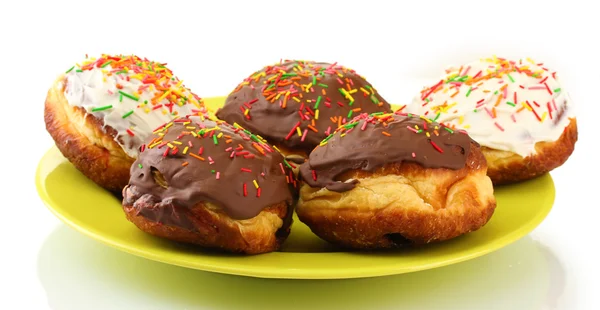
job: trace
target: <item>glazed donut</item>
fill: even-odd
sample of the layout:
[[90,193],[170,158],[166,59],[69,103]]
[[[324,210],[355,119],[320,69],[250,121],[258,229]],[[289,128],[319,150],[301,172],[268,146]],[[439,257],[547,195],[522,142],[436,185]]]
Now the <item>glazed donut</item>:
[[217,117],[231,124],[236,123],[263,137],[296,162],[303,162],[308,153],[339,126],[361,113],[386,112],[392,111],[390,106],[365,79],[352,70],[339,65],[320,62],[288,60],[280,63],[268,66],[252,74],[236,87],[227,98],[224,106],[216,112]]
[[181,81],[163,64],[134,56],[117,56],[103,55],[98,59],[91,58],[74,66],[59,76],[47,94],[44,111],[46,127],[61,152],[79,170],[97,184],[110,191],[120,193],[128,181],[130,168],[144,140],[160,125],[178,116],[183,116],[204,111],[202,100],[183,86]]
[[289,166],[281,155],[263,140],[239,126],[234,127],[222,121],[215,121],[202,117],[178,118],[166,124],[149,138],[131,169],[131,179],[123,191],[123,208],[128,219],[143,231],[156,236],[176,241],[195,244],[204,247],[249,254],[263,253],[277,250],[289,234],[292,221],[293,207],[297,198],[297,182]]
[[572,153],[577,139],[577,126],[571,101],[567,92],[560,83],[556,73],[548,69],[541,63],[537,63],[530,59],[515,61],[495,57],[483,59],[460,67],[449,68],[443,78],[434,85],[425,89],[402,111],[422,115],[453,128],[466,129],[470,136],[480,144],[488,165],[488,173],[494,184],[502,184],[518,182],[533,178],[546,173],[562,165]]
[[395,113],[391,114],[364,114],[338,129],[311,152],[308,161],[300,166],[300,176],[303,182],[297,207],[298,217],[317,235],[328,242],[355,249],[382,249],[430,243],[450,239],[479,229],[489,221],[496,207],[492,184],[486,173],[486,162],[478,145],[463,131],[455,131],[424,118],[408,114]]

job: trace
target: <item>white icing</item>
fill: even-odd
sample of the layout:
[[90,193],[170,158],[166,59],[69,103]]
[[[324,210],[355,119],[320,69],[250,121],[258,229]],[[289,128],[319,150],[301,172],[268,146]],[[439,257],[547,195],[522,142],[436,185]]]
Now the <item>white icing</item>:
[[[422,115],[454,128],[466,130],[473,139],[482,145],[495,149],[514,152],[524,157],[535,153],[535,143],[542,141],[557,141],[573,116],[573,109],[568,94],[562,87],[556,75],[542,64],[536,64],[530,58],[513,62],[502,59],[488,58],[459,67],[452,67],[447,69],[441,85],[436,84],[425,89],[408,105],[401,111]],[[530,110],[529,105],[536,112],[539,118]],[[482,72],[478,77],[473,79],[480,71]],[[514,102],[515,92],[518,102]],[[483,76],[490,77],[479,80]],[[431,91],[435,86],[435,91]]]
[[[84,108],[90,114],[102,120],[105,126],[109,126],[116,130],[118,134],[115,139],[118,143],[129,156],[136,158],[140,147],[152,133],[158,127],[180,115],[182,116],[193,114],[193,110],[200,109],[201,102],[188,90],[181,86],[177,87],[178,79],[170,76],[170,72],[166,68],[160,72],[163,77],[161,85],[167,85],[171,91],[170,94],[158,101],[152,102],[152,98],[164,92],[156,90],[154,84],[145,84],[141,81],[148,75],[157,76],[154,72],[137,69],[117,74],[121,69],[114,70],[110,64],[102,68],[95,66],[88,70],[76,70],[82,67],[77,66],[66,74],[65,96],[70,105]],[[122,96],[119,91],[138,97],[137,101],[126,96]],[[98,111],[93,109],[107,106],[113,106],[108,109]],[[172,113],[166,105],[172,102],[179,102],[172,105]],[[182,101],[180,95],[185,96],[188,100]],[[135,112],[124,118],[129,111]],[[158,110],[152,108],[162,105]],[[123,87],[117,88],[117,83]],[[140,87],[146,87],[140,91]]]

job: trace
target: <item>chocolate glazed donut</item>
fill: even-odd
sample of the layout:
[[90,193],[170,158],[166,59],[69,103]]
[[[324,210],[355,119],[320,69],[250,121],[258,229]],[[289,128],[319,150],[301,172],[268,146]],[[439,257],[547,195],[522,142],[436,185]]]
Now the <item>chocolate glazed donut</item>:
[[304,183],[301,188],[297,211],[300,220],[309,226],[313,232],[325,240],[347,247],[359,249],[378,249],[399,247],[409,244],[422,244],[450,239],[478,229],[487,223],[492,215],[496,205],[491,181],[486,174],[487,165],[479,146],[463,131],[456,131],[421,117],[407,114],[397,113],[393,114],[364,114],[338,129],[311,152],[308,161],[300,166],[300,176]]
[[237,123],[264,138],[278,147],[286,154],[297,154],[305,156],[327,136],[339,126],[345,123],[360,113],[387,112],[391,111],[390,106],[363,77],[359,76],[355,71],[336,64],[307,61],[287,61],[282,63],[266,67],[254,73],[247,78],[228,96],[224,107],[216,113],[217,117],[232,124]]
[[179,119],[167,124],[153,135],[152,139],[148,141],[131,169],[131,179],[124,191],[123,206],[129,220],[148,233],[169,239],[237,252],[253,254],[277,250],[289,233],[294,205],[297,196],[296,181],[284,158],[264,141],[248,131],[222,122],[192,117]]

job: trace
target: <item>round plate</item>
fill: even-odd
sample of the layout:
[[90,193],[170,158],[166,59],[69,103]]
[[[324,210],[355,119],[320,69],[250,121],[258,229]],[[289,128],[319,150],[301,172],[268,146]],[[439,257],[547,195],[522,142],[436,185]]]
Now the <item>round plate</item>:
[[[129,253],[162,262],[206,271],[267,278],[324,279],[353,278],[379,276],[411,272],[439,267],[471,259],[499,249],[525,236],[539,224],[551,210],[555,194],[553,182],[549,174],[523,183],[495,188],[497,207],[492,219],[480,230],[448,241],[421,247],[382,252],[345,252],[328,244],[317,237],[303,224],[295,218],[291,234],[279,252],[250,256],[234,255],[201,250],[195,247],[168,241],[144,233],[127,221],[121,207],[121,201],[86,178],[64,158],[56,148],[52,148],[42,158],[36,171],[36,186],[41,199],[57,217],[73,228],[99,241]],[[223,98],[213,98],[205,101],[214,108],[223,102]]]

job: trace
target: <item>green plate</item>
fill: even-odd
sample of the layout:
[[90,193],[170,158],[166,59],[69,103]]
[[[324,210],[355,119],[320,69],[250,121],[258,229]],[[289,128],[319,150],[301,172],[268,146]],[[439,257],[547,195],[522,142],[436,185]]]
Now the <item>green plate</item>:
[[[543,221],[552,208],[555,195],[553,182],[549,174],[523,183],[495,188],[497,207],[491,220],[480,230],[449,241],[413,249],[406,249],[389,252],[345,252],[328,244],[317,237],[303,224],[296,219],[292,227],[292,233],[279,252],[250,256],[231,255],[202,250],[195,247],[172,242],[151,236],[139,230],[125,218],[119,199],[104,190],[86,178],[65,159],[56,148],[51,148],[40,161],[36,173],[36,185],[39,195],[46,205],[59,219],[87,236],[126,252],[160,262],[196,269],[221,273],[268,278],[325,279],[372,277],[419,271],[448,265],[475,258],[499,249],[525,236]],[[214,107],[222,103],[224,98],[209,98],[206,103]]]

